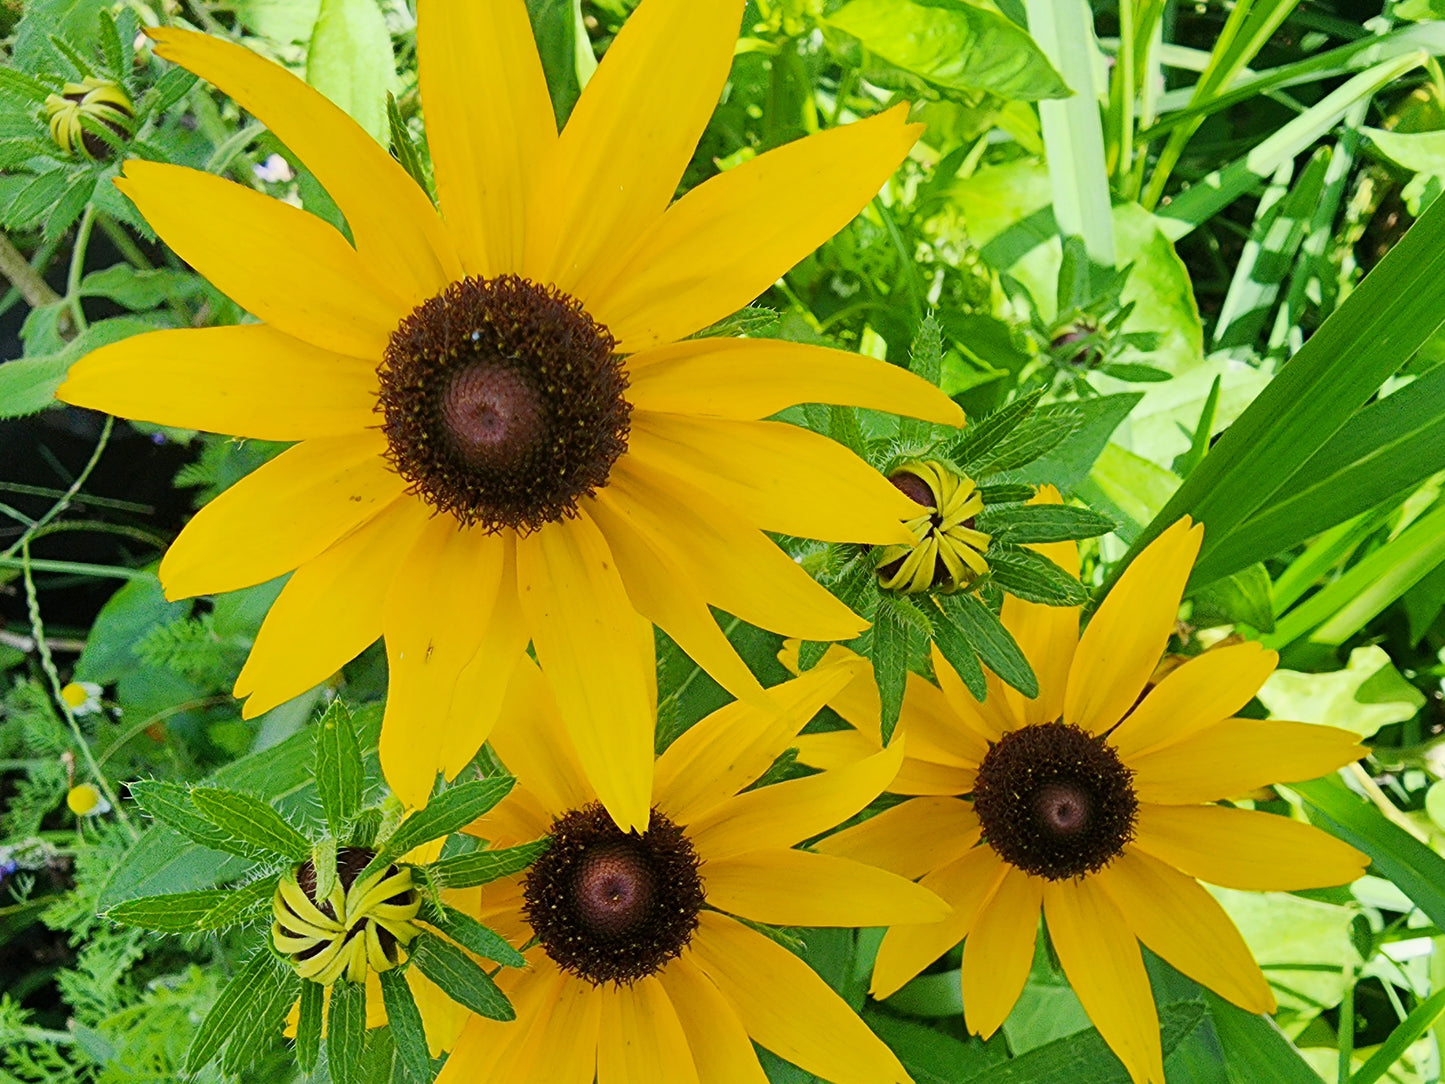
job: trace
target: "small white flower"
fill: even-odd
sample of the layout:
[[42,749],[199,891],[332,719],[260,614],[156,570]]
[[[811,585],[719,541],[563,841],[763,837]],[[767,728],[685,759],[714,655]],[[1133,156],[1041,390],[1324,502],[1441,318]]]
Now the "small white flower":
[[102,687],[98,684],[91,682],[71,682],[62,688],[61,697],[71,709],[73,714],[79,716],[94,713],[100,711]]
[[69,790],[66,800],[68,808],[78,817],[93,817],[102,815],[110,811],[110,805],[96,787],[90,784],[78,784]]
[[292,170],[285,158],[277,153],[272,153],[264,162],[253,166],[253,172],[258,179],[266,183],[282,183],[291,181],[294,175]]

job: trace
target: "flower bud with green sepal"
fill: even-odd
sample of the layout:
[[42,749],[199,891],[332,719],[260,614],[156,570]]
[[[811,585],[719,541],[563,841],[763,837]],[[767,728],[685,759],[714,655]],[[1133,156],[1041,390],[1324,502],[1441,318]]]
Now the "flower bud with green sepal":
[[79,156],[94,161],[112,157],[114,150],[110,143],[97,129],[103,127],[118,140],[129,139],[135,132],[135,109],[125,90],[115,81],[95,76],[87,76],[80,82],[65,83],[60,94],[50,94],[45,103],[46,117],[52,139],[66,155]]
[[985,555],[991,536],[975,528],[976,517],[984,510],[983,498],[969,476],[955,472],[937,460],[907,462],[889,476],[894,485],[925,510],[905,523],[918,540],[913,546],[893,545],[876,550],[878,580],[882,589],[912,594],[933,590],[949,594],[969,585],[989,570]]

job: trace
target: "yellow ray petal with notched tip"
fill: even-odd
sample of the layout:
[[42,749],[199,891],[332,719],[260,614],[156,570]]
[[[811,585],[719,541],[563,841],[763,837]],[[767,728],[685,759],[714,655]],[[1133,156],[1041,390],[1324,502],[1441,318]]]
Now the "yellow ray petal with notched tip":
[[910,1079],[891,1051],[869,1030],[845,1002],[801,959],[762,935],[725,916],[707,910],[700,915],[700,924],[688,954],[731,1004],[751,1037],[758,1043],[801,1068],[835,1084],[902,1084]]
[[864,821],[829,836],[814,845],[817,852],[850,858],[913,879],[958,859],[978,842],[980,835],[979,823],[970,803],[949,796],[925,796],[908,800]]
[[227,180],[189,168],[130,159],[115,182],[165,243],[216,287],[243,308],[283,332],[325,349],[378,363],[399,320],[414,306],[381,280],[336,230],[314,215]]
[[1187,516],[1169,527],[1136,558],[1105,598],[1080,639],[1069,674],[1064,703],[1063,721],[1098,735],[1111,727],[1132,707],[1158,663],[1173,629],[1183,589],[1202,541],[1203,525],[1193,526]]
[[1010,867],[997,884],[993,894],[981,907],[976,920],[964,944],[961,979],[966,1021],[970,1031],[985,1038],[992,1036],[1007,1018],[1024,987],[1034,958],[1044,881]]
[[386,441],[379,432],[365,431],[350,436],[319,438],[296,445],[258,468],[201,509],[182,531],[161,562],[159,576],[169,600],[232,590],[260,584],[297,568],[400,497],[406,484],[382,459]]
[[576,751],[601,802],[623,830],[647,830],[652,800],[654,711],[649,683],[655,670],[650,635],[645,646],[613,558],[599,529],[583,514],[574,519],[560,521],[518,541],[518,591],[536,652]]
[[1025,718],[1012,713],[1012,704],[1006,697],[993,695],[999,683],[991,671],[985,670],[991,692],[982,703],[976,700],[955,670],[935,644],[930,644],[930,655],[936,678],[953,715],[957,718],[961,730],[974,736],[974,740],[986,748],[1005,734],[1025,724]]
[[264,324],[190,329],[169,329],[138,335],[94,350],[73,365],[56,395],[63,401],[157,424],[266,440],[289,441],[356,433],[374,426],[378,382],[374,365],[313,346]]
[[689,340],[629,356],[629,401],[639,410],[759,421],[797,403],[821,403],[863,407],[953,426],[964,424],[963,411],[930,382],[904,368],[881,360],[825,347],[774,340],[717,338]]
[[428,509],[410,497],[400,496],[372,519],[299,567],[269,610],[235,684],[234,695],[249,698],[243,708],[243,718],[253,718],[323,682],[383,634],[385,600],[393,577],[428,520]]
[[1195,880],[1133,848],[1128,848],[1095,876],[1095,882],[1110,896],[1139,940],[1177,969],[1250,1013],[1273,1013],[1277,1003],[1261,970],[1235,926],[1218,902]]
[[521,272],[526,242],[526,209],[556,142],[556,122],[524,0],[490,0],[486,3],[422,0],[417,5],[417,42],[420,88],[440,205],[469,274],[483,276]]
[[510,684],[498,724],[491,737],[494,750],[519,783],[513,794],[524,791],[536,797],[551,819],[596,800],[561,719],[551,692],[543,675],[532,660],[524,655]]
[[1133,847],[1207,883],[1241,890],[1284,891],[1340,885],[1358,879],[1369,862],[1367,856],[1318,829],[1269,813],[1213,806],[1169,806],[1140,803]]
[[1138,943],[1124,915],[1093,880],[1086,878],[1048,882],[1043,891],[1044,915],[1050,936],[1071,986],[1097,1029],[1125,1066],[1135,1084],[1165,1084],[1157,1011]]
[[707,326],[752,301],[792,267],[848,223],[888,180],[921,134],[924,126],[907,124],[908,105],[902,104],[877,116],[812,135],[770,151],[704,182],[677,201],[641,238],[610,280],[587,282],[584,298],[629,352],[671,342]]
[[710,499],[735,509],[755,525],[766,530],[827,541],[912,544],[914,538],[903,523],[918,507],[853,452],[818,434],[781,422],[744,422],[633,411],[628,454],[645,467],[674,476],[700,499]]
[[388,281],[414,306],[434,294],[460,273],[460,262],[442,224],[423,191],[382,146],[341,109],[289,71],[245,47],[214,36],[171,28],[148,29],[157,54],[205,78],[267,126],[308,168],[342,211],[363,263],[386,270]]
[[657,979],[665,990],[686,1036],[700,1084],[768,1084],[768,1079],[761,1066],[746,1031],[733,1008],[710,979],[699,970],[687,952],[658,972]]
[[633,983],[598,986],[597,995],[602,1002],[597,1053],[597,1084],[697,1084],[698,1078],[686,1037],[668,996],[654,976]]

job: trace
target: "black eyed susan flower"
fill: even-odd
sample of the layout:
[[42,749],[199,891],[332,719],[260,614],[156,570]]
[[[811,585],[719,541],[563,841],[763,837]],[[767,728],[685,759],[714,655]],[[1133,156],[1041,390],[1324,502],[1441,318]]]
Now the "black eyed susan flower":
[[[1234,717],[1276,667],[1277,655],[1249,642],[1217,648],[1177,666],[1150,688],[1203,534],[1186,519],[1171,526],[1131,564],[1080,636],[1078,608],[1041,606],[1006,596],[1002,617],[1039,676],[1039,697],[1027,699],[989,673],[987,698],[977,700],[935,648],[933,659],[939,687],[911,674],[897,734],[906,736],[909,751],[890,790],[912,798],[817,845],[823,853],[853,857],[920,880],[955,906],[942,923],[889,930],[878,953],[872,985],[874,996],[886,997],[963,939],[962,990],[967,1025],[988,1037],[1003,1023],[1026,983],[1041,915],[1065,972],[1089,1016],[1136,1082],[1164,1083],[1159,1026],[1139,942],[1190,977],[1251,1012],[1273,1011],[1275,998],[1237,929],[1200,881],[1240,890],[1291,890],[1343,884],[1362,874],[1366,856],[1316,829],[1280,816],[1215,804],[1271,783],[1315,778],[1363,755],[1355,735],[1331,727]],[[800,760],[835,771],[879,750],[879,696],[865,673],[829,703],[856,729],[800,737]],[[1073,543],[1037,547],[1075,577],[1079,560]],[[849,656],[837,646],[824,658]]]
[[828,349],[767,340],[685,339],[748,302],[855,215],[880,188],[919,136],[904,107],[773,150],[704,183],[674,203],[672,196],[727,78],[744,0],[644,0],[613,43],[559,134],[523,0],[421,0],[418,16],[419,77],[441,212],[381,146],[315,90],[244,48],[192,32],[154,31],[157,53],[204,76],[264,122],[316,174],[346,218],[353,244],[319,218],[213,175],[133,160],[118,183],[171,247],[263,323],[149,334],[97,351],[76,365],[59,394],[66,401],[149,421],[296,444],[202,509],[168,552],[159,573],[170,598],[238,589],[293,572],[262,628],[236,687],[249,718],[305,691],[384,634],[391,676],[380,757],[392,788],[408,805],[424,804],[439,770],[452,777],[486,740],[512,673],[532,643],[596,794],[622,828],[646,830],[653,759],[649,709],[653,621],[736,696],[762,693],[709,614],[711,605],[766,628],[819,641],[855,637],[867,624],[817,585],[762,532],[875,544],[909,543],[910,501],[841,445],[767,417],[799,401],[860,405],[958,425],[962,413],[932,385],[894,366]]
[[912,546],[894,545],[881,548],[877,558],[879,583],[884,589],[911,594],[934,590],[949,594],[965,587],[989,570],[985,556],[991,537],[975,527],[975,519],[984,509],[984,499],[971,479],[936,460],[904,463],[889,476],[894,485],[924,510],[905,522],[916,538]]
[[891,1052],[804,962],[751,925],[871,926],[938,921],[948,910],[932,893],[895,874],[855,861],[793,848],[859,811],[889,783],[903,760],[896,746],[832,772],[748,790],[820,707],[860,671],[856,661],[822,667],[770,691],[774,708],[736,701],[686,731],[658,760],[648,826],[642,831],[623,831],[598,803],[540,672],[527,660],[515,679],[492,743],[519,781],[509,796],[470,830],[499,844],[548,835],[550,847],[525,874],[481,887],[466,904],[480,920],[527,950],[527,968],[497,975],[518,1013],[512,1025],[472,1017],[438,1079],[441,1084],[593,1084],[663,1081],[678,1084],[766,1084],[752,1041],[835,1084],[896,1084],[909,1078]]

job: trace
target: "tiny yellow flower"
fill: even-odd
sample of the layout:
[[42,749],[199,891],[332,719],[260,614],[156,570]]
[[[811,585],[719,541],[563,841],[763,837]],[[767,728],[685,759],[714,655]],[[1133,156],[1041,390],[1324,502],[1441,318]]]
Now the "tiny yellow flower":
[[71,812],[78,817],[93,817],[102,815],[110,811],[111,807],[95,786],[83,783],[72,787],[67,794],[66,803]]
[[93,682],[71,682],[61,689],[61,697],[70,708],[73,714],[78,716],[98,712],[101,707],[101,686]]

